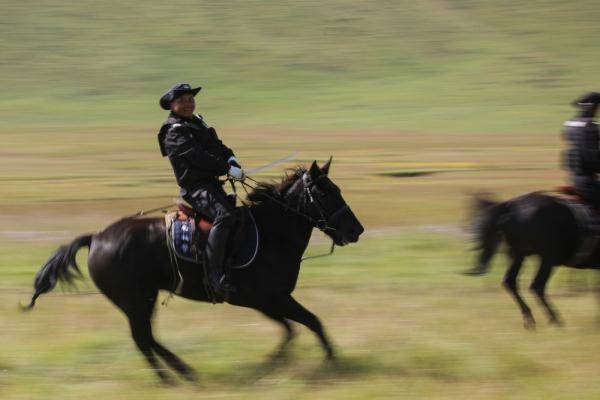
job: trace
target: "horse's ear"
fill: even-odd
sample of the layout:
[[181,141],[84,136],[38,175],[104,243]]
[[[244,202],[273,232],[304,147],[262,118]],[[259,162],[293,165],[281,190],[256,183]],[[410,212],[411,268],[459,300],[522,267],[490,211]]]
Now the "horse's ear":
[[332,156],[330,156],[330,159],[321,167],[321,171],[324,175],[328,175],[330,167],[332,160]]
[[312,180],[315,180],[321,176],[321,170],[318,166],[316,160],[311,164],[311,166],[309,170],[309,174]]

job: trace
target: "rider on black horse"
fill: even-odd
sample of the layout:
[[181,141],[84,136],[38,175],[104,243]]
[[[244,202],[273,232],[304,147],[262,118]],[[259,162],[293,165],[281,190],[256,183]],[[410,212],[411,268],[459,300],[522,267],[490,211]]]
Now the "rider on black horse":
[[195,95],[200,91],[201,87],[192,88],[188,83],[178,83],[160,98],[160,105],[163,109],[172,111],[159,130],[158,138],[162,155],[169,157],[182,197],[199,213],[213,220],[213,226],[209,234],[206,250],[210,284],[215,292],[222,294],[232,291],[233,287],[225,281],[226,275],[224,265],[226,243],[230,232],[235,223],[234,205],[229,201],[217,177],[228,174],[235,180],[243,180],[245,175],[232,150],[225,146],[218,137],[214,128],[208,126],[200,115],[195,115]]
[[580,110],[578,116],[565,122],[565,138],[569,143],[569,148],[566,152],[565,160],[567,169],[571,172],[572,182],[576,190],[582,197],[585,202],[596,207],[600,207],[600,183],[597,175],[600,171],[600,133],[597,125],[594,121],[600,102],[600,93],[590,92],[571,103]]

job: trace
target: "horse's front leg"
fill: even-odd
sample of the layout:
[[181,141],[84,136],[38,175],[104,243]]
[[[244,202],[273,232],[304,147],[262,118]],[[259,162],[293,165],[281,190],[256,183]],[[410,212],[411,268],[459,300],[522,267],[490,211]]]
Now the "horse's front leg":
[[294,330],[292,326],[288,320],[282,316],[280,312],[271,306],[270,306],[256,308],[261,312],[266,316],[277,322],[283,326],[284,330],[284,335],[283,339],[274,352],[271,354],[270,359],[275,361],[284,358],[286,354],[290,344],[295,336]]
[[278,305],[280,311],[285,318],[295,321],[304,325],[314,332],[319,339],[328,359],[335,359],[335,355],[333,347],[324,330],[319,318],[300,304],[291,295],[287,295],[281,299]]

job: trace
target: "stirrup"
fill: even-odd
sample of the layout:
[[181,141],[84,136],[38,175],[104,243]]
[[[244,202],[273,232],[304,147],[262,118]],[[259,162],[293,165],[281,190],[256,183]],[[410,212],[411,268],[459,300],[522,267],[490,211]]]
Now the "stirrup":
[[224,295],[235,292],[237,290],[236,289],[233,285],[226,281],[226,274],[223,274],[220,279],[216,283],[215,281],[211,281],[211,286],[214,292]]

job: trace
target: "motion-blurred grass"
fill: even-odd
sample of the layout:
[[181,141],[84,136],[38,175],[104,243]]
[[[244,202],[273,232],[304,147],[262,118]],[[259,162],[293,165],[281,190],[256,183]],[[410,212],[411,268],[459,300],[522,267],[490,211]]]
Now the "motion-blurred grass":
[[[156,334],[201,372],[200,386],[184,384],[174,388],[159,388],[129,339],[124,318],[88,283],[80,286],[81,292],[46,295],[31,314],[18,314],[15,301],[27,297],[25,270],[32,275],[36,262],[48,253],[48,244],[29,244],[30,255],[23,255],[19,248],[3,248],[3,253],[20,265],[3,273],[1,310],[3,329],[0,333],[0,392],[4,398],[46,399],[51,398],[106,398],[118,393],[129,399],[187,398],[191,396],[245,398],[424,398],[439,399],[463,397],[488,399],[513,398],[595,398],[599,395],[595,379],[598,358],[592,350],[599,344],[593,294],[586,289],[594,276],[583,271],[573,289],[564,270],[555,277],[550,289],[569,325],[562,330],[546,326],[541,310],[534,308],[540,324],[537,332],[523,331],[518,313],[498,284],[502,272],[498,261],[491,275],[477,281],[456,274],[469,263],[462,239],[422,228],[367,238],[361,245],[340,249],[334,258],[305,263],[297,296],[323,319],[341,354],[337,365],[322,364],[322,354],[313,335],[302,328],[288,360],[278,365],[268,364],[267,357],[279,339],[280,329],[253,311],[195,303],[175,298],[165,307],[159,307]],[[524,276],[530,278],[533,265],[527,264]],[[3,270],[9,265],[2,259]]]
[[[490,274],[477,280],[457,274],[472,264],[464,229],[468,216],[468,194],[491,190],[503,198],[527,191],[550,189],[565,181],[559,165],[561,121],[571,113],[568,103],[582,91],[594,89],[599,61],[596,22],[600,5],[591,1],[476,2],[472,1],[363,2],[355,1],[299,2],[244,1],[162,2],[63,1],[31,1],[3,4],[0,25],[0,203],[0,399],[96,398],[158,399],[199,397],[266,398],[597,399],[600,391],[597,379],[598,313],[592,289],[597,277],[591,272],[560,270],[553,278],[548,291],[569,325],[562,330],[548,327],[541,309],[528,297],[540,324],[537,332],[523,332],[517,308],[499,286],[506,261],[499,255]],[[289,361],[274,367],[265,362],[279,339],[279,328],[252,311],[173,299],[167,308],[158,307],[157,336],[200,372],[200,386],[159,387],[130,339],[125,319],[86,280],[79,292],[44,296],[32,314],[19,314],[16,302],[27,300],[33,275],[54,249],[80,233],[96,231],[120,216],[169,203],[177,193],[168,162],[159,156],[155,133],[164,115],[156,100],[174,82],[185,81],[206,86],[198,98],[199,108],[248,169],[300,150],[297,160],[256,176],[261,179],[279,178],[283,168],[335,155],[331,174],[368,231],[358,244],[337,250],[334,256],[304,264],[296,295],[321,318],[341,352],[339,365],[321,364],[322,355],[312,334],[302,327]],[[327,248],[318,233],[309,251],[312,255]],[[536,268],[532,259],[524,270],[523,287]],[[85,250],[78,257],[85,265]]]
[[110,124],[124,135],[129,133],[127,122],[154,128],[160,116],[157,99],[173,82],[185,80],[206,86],[199,103],[210,120],[222,127],[270,126],[307,131],[327,129],[397,129],[422,132],[524,132],[546,133],[554,130],[576,94],[592,89],[596,81],[600,46],[595,38],[599,6],[596,1],[584,0],[573,6],[570,2],[555,0],[489,2],[485,1],[339,1],[180,1],[175,4],[156,0],[133,2],[78,0],[45,1],[27,0],[3,4],[0,28],[0,84],[5,94],[0,100],[0,119],[6,128],[23,125]]

